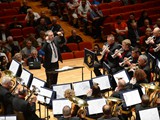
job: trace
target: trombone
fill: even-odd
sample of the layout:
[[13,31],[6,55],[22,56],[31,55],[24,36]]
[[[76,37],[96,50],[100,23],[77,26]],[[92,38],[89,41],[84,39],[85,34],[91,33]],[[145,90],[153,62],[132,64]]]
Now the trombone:
[[116,58],[118,53],[120,53],[120,54],[124,52],[123,48],[118,49],[120,50],[115,50],[115,52],[112,56],[111,54],[112,58]]
[[125,62],[129,61],[130,63],[132,60],[132,56],[131,55],[130,57],[126,58],[127,59],[122,62],[118,64],[122,67],[126,66],[125,65]]

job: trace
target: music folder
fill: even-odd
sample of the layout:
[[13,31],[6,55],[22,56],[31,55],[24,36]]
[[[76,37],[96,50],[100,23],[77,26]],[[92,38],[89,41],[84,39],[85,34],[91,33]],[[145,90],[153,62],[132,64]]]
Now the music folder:
[[129,77],[126,71],[125,70],[121,70],[121,71],[116,72],[118,73],[113,74],[113,76],[117,84],[118,84],[118,80],[123,79],[127,84],[129,81]]
[[91,88],[91,81],[89,80],[85,80],[87,81],[78,82],[74,82],[72,85],[75,92],[75,96],[81,96],[86,95]]
[[62,111],[64,106],[68,106],[71,107],[71,102],[67,99],[57,99],[59,100],[55,99],[53,101],[52,99],[52,104],[53,114],[56,115],[62,115],[63,114]]
[[56,94],[56,92],[55,91],[51,91],[53,90],[48,88],[42,87],[39,89],[40,91],[37,96],[37,100],[42,103],[44,103],[48,105],[51,105],[52,104],[52,100],[55,98]]
[[105,104],[106,106],[106,100],[104,98],[101,98],[97,99],[87,100],[88,105],[87,110],[88,114],[91,115],[102,113],[103,113],[102,109]]
[[30,90],[34,89],[33,88],[33,86],[37,87],[39,90],[40,92],[40,88],[45,86],[46,82],[45,81],[35,77],[34,76],[32,82],[30,86]]
[[105,90],[111,88],[110,81],[109,82],[109,77],[105,75],[103,76],[96,77],[92,79],[93,82],[98,83],[98,84],[100,88],[100,90]]
[[33,78],[33,74],[27,70],[23,68],[22,71],[20,78],[22,78],[21,84],[27,86],[29,88],[31,84]]
[[139,112],[140,120],[160,120],[159,111],[158,113],[158,108],[148,108],[150,109],[140,110]]
[[160,62],[157,58],[157,65],[160,70]]
[[124,100],[124,102],[123,106],[126,107],[132,106],[137,104],[141,103],[141,98],[138,90],[136,89],[134,90],[129,91],[122,93],[120,96],[122,97],[120,98]]
[[35,62],[29,62],[29,69],[41,69],[41,62],[37,61],[33,61]]
[[86,48],[83,50],[85,50],[84,55],[85,53],[84,58],[84,64],[89,70],[93,70],[94,66],[95,57],[95,53],[92,51]]
[[13,76],[17,76],[20,77],[22,70],[22,65],[17,61],[13,59],[9,67],[9,70],[13,72]]
[[51,86],[53,87],[53,91],[57,92],[56,93],[56,99],[61,99],[66,97],[64,97],[64,93],[67,89],[71,89],[71,84],[69,83],[67,84],[63,84],[55,85]]

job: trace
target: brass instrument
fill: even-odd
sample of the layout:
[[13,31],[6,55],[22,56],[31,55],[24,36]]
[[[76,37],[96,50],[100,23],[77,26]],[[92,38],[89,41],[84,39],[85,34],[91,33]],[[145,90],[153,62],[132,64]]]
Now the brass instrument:
[[74,103],[80,107],[87,107],[88,105],[88,103],[84,100],[75,96],[71,96],[73,97],[69,97],[69,100]]
[[38,93],[39,92],[40,92],[39,88],[38,88],[34,85],[32,85],[32,90],[28,91],[31,93],[27,96],[26,101],[30,101],[30,100],[32,96],[33,95],[37,95]]
[[102,52],[101,53],[102,56],[104,56],[107,49],[108,50],[109,49],[109,45],[108,44],[106,45],[105,46]]
[[138,63],[136,63],[133,67],[132,65],[128,67],[125,67],[126,70],[128,70],[128,72],[132,72],[130,71],[135,72],[135,70],[139,69]]
[[160,43],[156,45],[158,47],[154,48],[153,49],[154,52],[158,52],[160,49]]
[[116,58],[118,53],[120,53],[120,54],[124,52],[123,48],[120,48],[120,49],[116,51],[115,49],[115,53],[112,55],[111,54],[112,58]]
[[153,40],[153,41],[157,38],[154,36],[150,36],[152,37],[147,37],[149,38],[145,41],[147,45],[148,44]]
[[125,62],[130,61],[131,63],[132,59],[132,56],[131,55],[130,57],[126,58],[127,59],[122,62],[118,64],[122,67],[126,66],[125,65]]

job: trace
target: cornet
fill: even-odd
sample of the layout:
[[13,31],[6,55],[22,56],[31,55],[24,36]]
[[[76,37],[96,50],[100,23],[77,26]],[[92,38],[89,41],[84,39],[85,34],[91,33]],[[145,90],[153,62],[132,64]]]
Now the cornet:
[[158,47],[154,48],[153,47],[154,52],[158,52],[160,49],[160,44],[155,45]]
[[130,61],[131,63],[132,59],[132,56],[131,55],[130,57],[126,58],[127,59],[122,62],[118,64],[122,67],[126,66],[125,65],[125,62]]
[[148,44],[153,40],[153,41],[157,38],[154,36],[150,36],[152,37],[147,37],[149,38],[145,41],[147,45]]
[[109,49],[109,45],[107,45],[109,44],[105,45],[105,47],[101,53],[102,56],[104,56],[104,55],[107,49],[108,50]]
[[118,53],[120,53],[120,54],[124,52],[123,48],[121,48],[117,51],[115,51],[115,52],[112,56],[111,54],[112,58],[116,58]]
[[135,70],[139,69],[138,63],[136,63],[133,67],[132,65],[128,67],[125,67],[126,70],[128,70],[128,72],[132,72],[130,71],[135,72]]

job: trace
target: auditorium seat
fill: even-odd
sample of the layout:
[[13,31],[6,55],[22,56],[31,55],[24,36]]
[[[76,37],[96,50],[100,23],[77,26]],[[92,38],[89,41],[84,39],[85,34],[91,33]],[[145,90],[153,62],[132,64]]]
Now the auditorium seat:
[[11,8],[10,4],[6,2],[7,3],[0,3],[0,10],[9,9]]
[[67,43],[66,45],[68,46],[71,51],[77,51],[78,49],[78,44],[76,43]]
[[129,5],[121,7],[122,9],[121,8],[122,13],[131,12],[135,10],[135,5]]
[[80,52],[82,50],[84,50],[84,48],[91,49],[92,49],[92,43],[90,42],[82,42],[78,44]]
[[26,14],[19,14],[14,16],[16,17],[18,21],[21,21],[25,20]]
[[122,2],[120,1],[115,1],[117,2],[112,2],[108,3],[111,8],[118,7],[122,6]]
[[84,50],[80,50],[82,51],[76,51],[72,52],[74,53],[74,58],[80,58],[84,57]]
[[11,8],[15,8],[15,9],[19,10],[21,6],[21,3],[18,1],[14,1],[9,3],[11,7]]
[[5,17],[0,17],[0,22],[3,23],[9,23],[13,21],[13,16],[3,16]]
[[4,15],[4,13],[2,9],[0,12],[0,17],[3,17]]
[[11,29],[10,32],[13,37],[14,37],[17,36],[15,37],[19,36],[23,36],[22,31],[23,30],[16,28],[18,29]]
[[63,61],[64,60],[69,59],[73,59],[74,57],[73,52],[67,52],[65,53],[61,53]]
[[102,12],[104,17],[109,16],[111,14],[110,9],[103,9]]
[[98,7],[100,10],[112,8],[111,7],[108,3],[102,3],[98,5]]
[[12,9],[6,9],[4,10],[4,14],[7,16],[13,15],[17,15],[18,13],[18,11],[14,8]]
[[120,7],[115,7],[110,9],[110,13],[111,15],[116,14],[122,13],[122,8]]
[[36,34],[35,28],[33,27],[26,27],[22,29],[23,37],[25,37],[25,38],[29,36],[29,34]]

